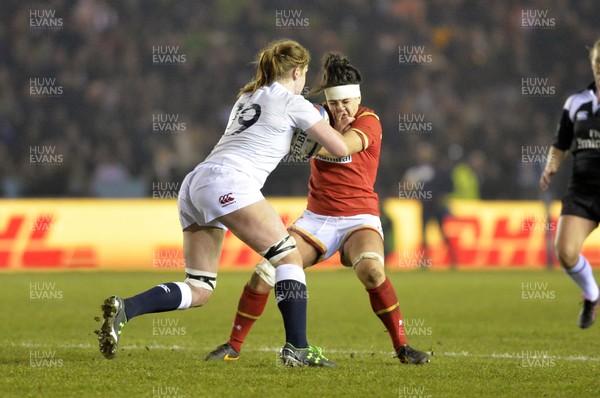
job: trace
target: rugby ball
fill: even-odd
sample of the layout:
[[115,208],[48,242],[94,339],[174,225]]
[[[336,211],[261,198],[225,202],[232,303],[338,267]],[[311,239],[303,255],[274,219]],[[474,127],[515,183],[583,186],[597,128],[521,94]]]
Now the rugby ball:
[[[290,155],[296,160],[305,160],[314,156],[318,153],[322,146],[316,141],[308,137],[308,134],[304,131],[298,128],[296,128],[293,133],[290,149]],[[318,104],[314,104],[315,108],[319,111],[324,120],[329,123],[329,117],[325,108]]]

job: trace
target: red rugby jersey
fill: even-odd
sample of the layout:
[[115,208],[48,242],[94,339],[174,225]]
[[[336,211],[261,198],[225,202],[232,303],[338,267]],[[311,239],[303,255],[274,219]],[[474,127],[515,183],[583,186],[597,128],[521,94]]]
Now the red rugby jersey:
[[379,216],[378,195],[374,192],[374,187],[379,161],[382,133],[382,128],[378,117],[372,109],[360,106],[355,116],[355,121],[351,124],[351,128],[357,131],[363,142],[363,150],[343,158],[325,158],[317,156],[311,159],[311,174],[309,182],[308,210],[321,215],[332,216],[350,216],[360,214],[370,214]]

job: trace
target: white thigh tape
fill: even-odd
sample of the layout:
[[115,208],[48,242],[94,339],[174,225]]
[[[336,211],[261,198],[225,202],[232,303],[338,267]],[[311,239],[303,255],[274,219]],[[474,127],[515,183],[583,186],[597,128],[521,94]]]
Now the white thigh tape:
[[255,267],[255,273],[261,277],[269,286],[274,287],[275,281],[275,269],[270,262],[263,258]]
[[353,260],[352,265],[353,270],[359,262],[364,259],[369,259],[378,261],[383,267],[384,265],[384,260],[382,256],[375,252],[364,252],[360,254]]
[[189,268],[185,268],[186,276],[185,282],[195,286],[203,288],[212,291],[216,288],[217,280],[216,282],[217,274],[210,272],[197,270]]
[[296,242],[293,236],[288,235],[278,242],[267,249],[259,253],[265,258],[274,266],[278,261],[287,256],[289,252],[296,249]]

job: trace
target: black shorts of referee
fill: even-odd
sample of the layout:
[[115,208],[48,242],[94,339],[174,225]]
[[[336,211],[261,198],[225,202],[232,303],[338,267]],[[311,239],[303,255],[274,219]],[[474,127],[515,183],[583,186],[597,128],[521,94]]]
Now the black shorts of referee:
[[572,215],[577,216],[594,221],[599,224],[600,220],[600,191],[588,191],[586,192],[569,190],[567,194],[562,199],[562,206],[561,215]]

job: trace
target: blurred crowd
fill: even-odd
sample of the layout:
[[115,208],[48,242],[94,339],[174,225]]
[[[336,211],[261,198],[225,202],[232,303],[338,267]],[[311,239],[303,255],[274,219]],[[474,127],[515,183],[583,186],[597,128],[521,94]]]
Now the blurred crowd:
[[[586,87],[593,80],[585,48],[597,40],[595,1],[388,0],[329,2],[303,2],[280,0],[122,0],[2,1],[0,34],[0,194],[5,197],[74,196],[152,196],[157,190],[178,189],[176,184],[207,155],[222,134],[238,89],[254,76],[253,56],[272,39],[287,37],[298,40],[310,50],[313,57],[307,81],[309,88],[317,78],[320,58],[327,51],[343,51],[363,73],[362,102],[380,114],[384,135],[377,189],[381,197],[397,197],[402,177],[419,162],[416,148],[425,141],[433,147],[432,167],[449,175],[456,167],[469,168],[478,181],[476,194],[483,199],[540,199],[537,183],[545,158],[534,154],[551,144],[564,101],[570,94]],[[273,196],[306,195],[309,165],[285,159],[268,180],[263,193]],[[560,174],[551,194],[560,196],[569,174],[567,166]],[[415,130],[406,121],[417,121]],[[421,55],[409,62],[412,54]]]

